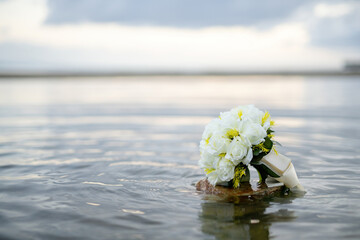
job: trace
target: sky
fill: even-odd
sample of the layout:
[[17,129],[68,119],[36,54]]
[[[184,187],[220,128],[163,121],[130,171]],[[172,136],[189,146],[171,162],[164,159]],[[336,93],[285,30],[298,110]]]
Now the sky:
[[102,72],[106,71],[125,72],[139,71],[150,72],[165,72],[268,71],[291,71],[342,70],[345,61],[360,61],[360,1],[334,0],[323,1],[309,0],[265,0],[261,1],[225,0],[79,0],[0,0],[0,72],[44,72],[59,71]]

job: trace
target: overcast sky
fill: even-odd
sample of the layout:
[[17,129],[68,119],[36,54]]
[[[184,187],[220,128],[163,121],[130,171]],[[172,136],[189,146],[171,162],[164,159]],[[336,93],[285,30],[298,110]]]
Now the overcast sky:
[[0,71],[57,71],[61,70],[72,71],[239,71],[316,70],[321,69],[336,70],[341,69],[345,60],[360,60],[360,1],[341,1],[331,0],[327,1],[269,0],[260,1],[224,0],[95,0],[0,0]]

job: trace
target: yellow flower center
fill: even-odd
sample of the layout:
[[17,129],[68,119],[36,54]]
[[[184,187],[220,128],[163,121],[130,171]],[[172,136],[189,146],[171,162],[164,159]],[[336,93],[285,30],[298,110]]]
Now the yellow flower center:
[[204,170],[206,174],[210,174],[212,172],[216,170],[212,168],[205,168]]
[[228,130],[226,134],[228,138],[229,137],[231,139],[232,139],[237,136],[239,136],[239,132],[235,129],[231,129],[229,130]]
[[273,126],[275,123],[272,119],[270,122],[270,126]]
[[261,150],[261,151],[266,153],[270,151],[270,150],[264,147],[263,142],[259,144],[254,146],[254,149],[256,149],[256,148]]
[[264,125],[264,124],[270,117],[270,116],[269,112],[266,111],[262,118],[262,125]]
[[246,168],[244,167],[237,167],[235,170],[235,172],[233,180],[233,187],[236,188],[240,186],[240,181],[242,176],[246,175]]

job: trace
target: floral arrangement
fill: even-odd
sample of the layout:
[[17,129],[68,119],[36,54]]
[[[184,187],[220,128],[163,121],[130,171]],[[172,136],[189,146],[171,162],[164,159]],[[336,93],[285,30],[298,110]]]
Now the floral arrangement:
[[272,128],[274,122],[268,112],[264,112],[252,105],[246,106],[239,106],[227,112],[222,112],[218,118],[214,119],[206,126],[200,142],[200,150],[201,158],[198,165],[205,171],[208,180],[212,185],[223,184],[230,184],[235,188],[240,186],[240,183],[249,179],[249,174],[248,165],[251,164],[259,171],[260,178],[269,175],[276,177],[281,177],[269,169],[257,163],[272,150],[277,154],[274,145],[273,137],[274,137]]

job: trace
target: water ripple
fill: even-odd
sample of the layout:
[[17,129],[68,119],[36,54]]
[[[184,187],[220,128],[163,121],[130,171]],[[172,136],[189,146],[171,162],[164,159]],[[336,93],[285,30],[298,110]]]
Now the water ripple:
[[[358,77],[332,77],[331,81],[325,77],[218,77],[183,77],[123,78],[104,81],[100,78],[86,79],[53,80],[0,81],[0,130],[0,239],[191,239],[289,239],[293,238],[310,239],[359,239],[360,205],[360,166],[359,91],[360,82]],[[275,138],[284,146],[278,150],[292,159],[300,179],[308,192],[304,195],[290,194],[262,200],[250,199],[230,202],[223,199],[201,194],[195,190],[195,183],[204,176],[197,164],[199,157],[198,145],[204,126],[221,112],[238,105],[253,103],[263,109],[268,109],[275,121]],[[252,177],[257,175],[252,168]]]

